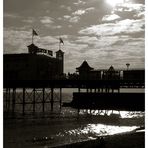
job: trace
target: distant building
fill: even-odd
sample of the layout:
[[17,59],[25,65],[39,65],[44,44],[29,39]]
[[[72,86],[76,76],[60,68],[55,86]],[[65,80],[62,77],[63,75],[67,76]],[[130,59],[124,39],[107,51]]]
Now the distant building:
[[113,66],[109,66],[111,67],[107,70],[102,72],[104,73],[103,74],[102,79],[111,80],[116,80],[120,79],[120,71],[115,70]]
[[86,62],[88,61],[84,61],[80,66],[76,68],[76,72],[80,73],[79,74],[79,78],[83,80],[90,80],[88,79],[93,80],[101,79],[101,71],[95,70],[93,69],[95,68],[90,67],[88,63]]
[[124,70],[123,73],[123,79],[126,80],[145,80],[145,70]]
[[135,69],[127,70],[115,70],[113,66],[110,66],[109,69],[105,70],[104,69],[100,70],[94,70],[94,68],[90,67],[88,63],[86,62],[88,61],[84,61],[80,66],[76,68],[76,73],[77,71],[78,75],[77,77],[82,80],[101,80],[99,79],[106,80],[122,80],[120,79],[127,80],[137,80],[144,81],[145,79],[145,70],[141,69],[142,70],[138,69],[134,70]]
[[4,80],[45,80],[54,79],[59,77],[63,74],[64,70],[63,61],[64,63],[64,52],[63,52],[60,50],[56,52],[56,57],[53,57],[53,54],[51,50],[48,50],[40,48],[33,44],[32,44],[28,46],[28,53],[16,54],[4,54]]
[[76,68],[76,72],[80,73],[79,74],[79,78],[83,80],[97,80],[101,79],[108,80],[113,80],[120,79],[120,71],[115,70],[113,66],[109,66],[111,67],[107,70],[94,70],[94,68],[90,67],[88,63],[86,62],[88,61],[85,61],[80,65],[81,66]]

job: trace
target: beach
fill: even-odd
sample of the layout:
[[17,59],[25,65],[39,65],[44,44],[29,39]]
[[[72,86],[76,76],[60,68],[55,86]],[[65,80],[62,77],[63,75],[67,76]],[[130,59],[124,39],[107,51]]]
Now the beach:
[[67,147],[94,147],[100,145],[100,137],[103,137],[105,142],[105,147],[109,148],[116,147],[127,147],[127,145],[132,148],[140,148],[144,147],[144,132],[136,132],[136,129],[144,129],[144,117],[124,118],[113,118],[109,116],[108,117],[104,116],[83,115],[77,116],[58,116],[53,115],[53,116],[44,117],[40,118],[30,118],[26,117],[25,119],[21,118],[4,120],[4,147],[7,148],[41,148],[62,147],[60,148]]

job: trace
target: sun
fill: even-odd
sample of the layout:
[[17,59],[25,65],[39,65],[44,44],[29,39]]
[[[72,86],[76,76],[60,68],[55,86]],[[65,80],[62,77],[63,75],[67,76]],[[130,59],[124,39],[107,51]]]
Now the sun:
[[118,4],[120,4],[124,3],[125,0],[106,0],[107,3],[113,7],[114,7]]

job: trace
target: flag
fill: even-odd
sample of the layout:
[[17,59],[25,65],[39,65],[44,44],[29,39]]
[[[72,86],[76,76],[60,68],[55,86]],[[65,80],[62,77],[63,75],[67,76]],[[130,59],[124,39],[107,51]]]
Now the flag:
[[59,38],[61,44],[62,42],[64,44],[63,40],[61,39],[63,38]]
[[36,35],[34,36],[38,36],[37,32],[33,29],[32,32],[33,36]]

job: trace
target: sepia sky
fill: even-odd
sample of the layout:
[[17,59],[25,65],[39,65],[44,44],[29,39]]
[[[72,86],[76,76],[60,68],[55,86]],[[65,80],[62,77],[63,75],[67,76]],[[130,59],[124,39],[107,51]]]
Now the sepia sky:
[[80,66],[83,61],[87,60],[90,66],[96,69],[105,68],[109,68],[112,64],[116,70],[116,68],[126,68],[126,63],[130,63],[130,68],[144,68],[145,54],[144,44],[145,40],[145,7],[144,0],[4,0],[4,53],[27,53],[27,45],[31,44],[32,32],[33,27],[39,35],[34,37],[34,43],[41,48],[45,48],[56,52],[59,47],[59,37],[63,38],[64,44],[61,49],[65,52],[65,72],[75,72],[75,68]]

